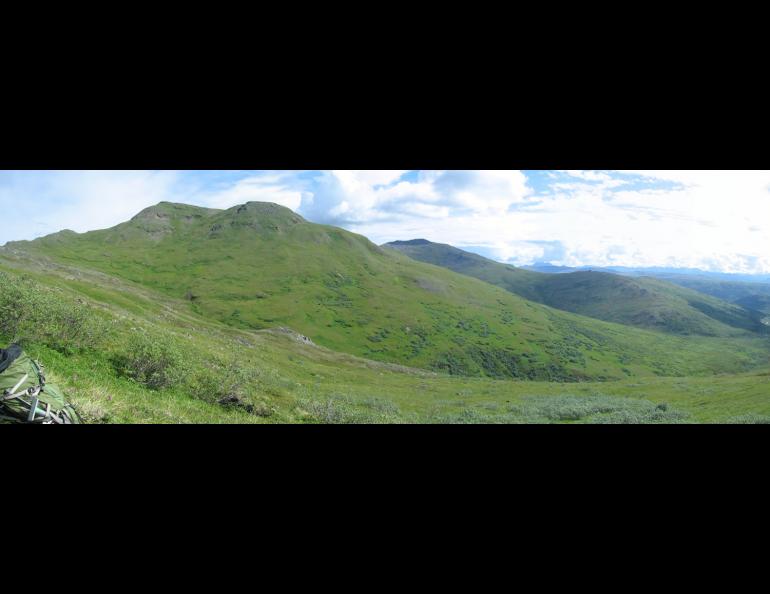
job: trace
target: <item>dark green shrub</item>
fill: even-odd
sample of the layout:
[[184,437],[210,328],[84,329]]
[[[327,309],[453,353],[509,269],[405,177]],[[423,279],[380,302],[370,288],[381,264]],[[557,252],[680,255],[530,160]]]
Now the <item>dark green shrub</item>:
[[113,364],[118,374],[128,378],[151,389],[160,389],[173,387],[181,384],[187,372],[187,367],[184,359],[176,344],[168,337],[157,335],[151,335],[141,330],[132,332],[125,346],[125,350],[113,357]]
[[269,417],[276,413],[274,409],[265,403],[253,397],[260,390],[260,375],[258,370],[242,366],[235,362],[226,362],[219,360],[208,361],[203,365],[197,367],[185,378],[185,387],[192,397],[214,404],[241,409],[248,413],[263,417]]

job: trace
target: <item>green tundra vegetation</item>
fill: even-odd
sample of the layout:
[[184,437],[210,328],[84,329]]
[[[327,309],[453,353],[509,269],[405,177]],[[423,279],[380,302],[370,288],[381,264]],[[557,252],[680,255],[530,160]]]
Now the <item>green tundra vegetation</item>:
[[656,273],[655,277],[662,280],[712,296],[716,298],[770,314],[770,285],[766,282],[726,281],[720,278],[713,278],[706,276],[665,273]]
[[526,270],[500,263],[448,245],[432,243],[426,240],[396,241],[383,246],[403,253],[416,260],[436,265],[488,282],[520,296],[556,308],[603,320],[684,335],[697,334],[708,336],[736,336],[742,331],[763,332],[762,297],[744,298],[744,302],[730,303],[703,293],[654,278],[624,276],[608,272],[580,271],[563,274],[549,274]]
[[338,228],[309,223],[289,210],[272,204],[252,203],[222,211],[162,202],[115,228],[81,234],[65,231],[31,242],[14,242],[0,249],[0,342],[19,341],[32,356],[40,359],[88,422],[273,422],[603,423],[765,422],[770,415],[770,338],[741,325],[743,318],[720,302],[710,302],[696,331],[636,327],[557,309],[482,280],[413,259]]

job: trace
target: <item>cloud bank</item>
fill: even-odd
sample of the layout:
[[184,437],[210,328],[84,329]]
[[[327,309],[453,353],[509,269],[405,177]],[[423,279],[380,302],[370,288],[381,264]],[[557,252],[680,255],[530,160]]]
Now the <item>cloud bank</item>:
[[420,237],[476,251],[501,261],[522,265],[544,260],[563,265],[609,265],[689,267],[731,272],[770,273],[770,171],[536,171],[500,170],[484,171],[330,170],[326,171],[156,171],[0,172],[0,203],[6,223],[0,226],[0,242],[31,238],[68,228],[79,232],[108,227],[128,219],[144,207],[166,200],[224,209],[250,200],[279,202],[315,222],[338,225],[367,236],[377,243]]

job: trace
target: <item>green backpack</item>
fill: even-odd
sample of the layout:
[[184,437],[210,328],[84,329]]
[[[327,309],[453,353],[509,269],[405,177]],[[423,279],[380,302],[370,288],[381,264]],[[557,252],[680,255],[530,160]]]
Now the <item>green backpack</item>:
[[55,386],[46,382],[43,365],[27,356],[19,346],[14,344],[7,349],[0,349],[0,423],[73,424],[79,424],[81,420],[75,410],[66,401],[60,390]]

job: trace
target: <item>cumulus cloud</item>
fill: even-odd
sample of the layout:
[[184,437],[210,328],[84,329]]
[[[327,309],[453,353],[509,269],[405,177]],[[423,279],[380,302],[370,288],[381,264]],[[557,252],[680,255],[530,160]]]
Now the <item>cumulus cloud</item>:
[[415,217],[433,219],[456,216],[468,216],[502,214],[512,205],[524,201],[530,192],[522,171],[418,171],[415,179],[407,181],[402,179],[406,171],[390,171],[378,173],[369,171],[333,170],[320,175],[313,195],[302,202],[302,211],[318,220],[330,223],[356,225],[402,221]]
[[277,172],[272,172],[264,174],[248,176],[226,185],[220,189],[205,191],[196,196],[197,201],[201,202],[212,208],[218,208],[223,209],[253,201],[268,202],[276,203],[296,211],[300,208],[303,198],[308,198],[310,194],[297,186],[295,177],[291,173]]
[[[757,272],[770,270],[770,193],[770,171],[624,171],[611,173],[611,180],[622,184],[576,184],[567,189],[556,186],[540,208],[536,232],[540,239],[563,239],[568,248],[563,263],[572,265],[585,264],[610,265],[696,267],[737,272]],[[610,248],[622,245],[623,251]]]
[[316,171],[150,172],[146,171],[80,172],[0,172],[0,207],[4,209],[4,225],[0,226],[0,244],[13,239],[30,238],[70,227],[77,231],[108,227],[126,220],[144,207],[166,200],[224,209],[248,201],[271,201],[287,206],[312,221],[338,225],[363,234],[380,243],[400,239],[424,238],[471,249],[502,261],[521,265],[543,260],[566,265],[609,265],[689,267],[740,272],[770,272],[770,171],[597,171],[575,170],[541,172],[499,171],[322,170]]
[[[418,200],[445,209],[430,221],[409,210],[418,199],[411,197],[409,202],[396,204],[399,216],[386,221],[367,217],[347,222],[357,231],[381,241],[419,237],[470,248],[502,261],[523,265],[539,260],[568,265],[607,265],[688,267],[739,272],[770,272],[770,171],[562,171],[549,173],[547,186],[536,193],[531,192],[522,172],[420,172],[418,182],[425,185]],[[382,199],[378,203],[381,210],[389,204]]]
[[400,178],[409,171],[405,170],[358,170],[349,173],[354,174],[357,179],[365,183],[373,186],[382,185],[389,185]]

